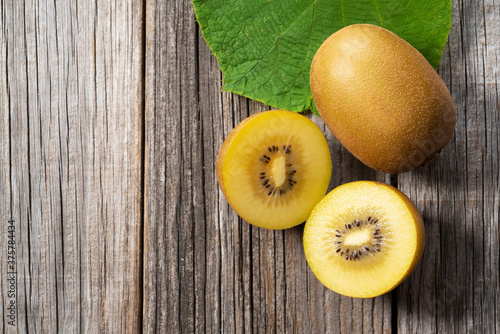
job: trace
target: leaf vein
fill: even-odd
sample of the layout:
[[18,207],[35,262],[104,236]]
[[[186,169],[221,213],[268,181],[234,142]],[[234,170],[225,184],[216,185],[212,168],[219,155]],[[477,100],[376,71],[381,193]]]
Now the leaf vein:
[[[314,0],[312,3],[307,6],[297,18],[297,19],[292,22],[291,23],[277,38],[275,43],[273,43],[272,47],[252,66],[246,74],[233,82],[232,84],[235,85],[239,83],[243,80],[247,78],[261,63],[274,49],[278,47],[280,42],[283,37],[304,15],[309,9],[310,7],[315,5],[317,2],[317,0]],[[278,55],[278,60],[279,58],[279,53]]]

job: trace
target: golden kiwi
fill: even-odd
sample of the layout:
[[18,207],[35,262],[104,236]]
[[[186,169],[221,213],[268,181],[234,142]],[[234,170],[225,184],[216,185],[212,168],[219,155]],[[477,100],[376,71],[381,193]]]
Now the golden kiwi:
[[259,113],[249,117],[236,126],[225,140],[219,152],[216,164],[217,177],[220,187],[228,202],[241,217],[251,224],[268,229],[282,229],[289,228],[304,222],[311,211],[326,193],[331,175],[332,164],[328,145],[322,132],[309,118],[293,112],[276,110]]
[[381,183],[370,181],[356,181],[339,186],[326,195],[312,211],[305,225],[303,241],[307,261],[314,274],[328,288],[343,295],[360,298],[369,298],[381,295],[393,289],[411,274],[421,258],[425,243],[425,232],[422,218],[418,210],[408,197],[394,187]]
[[313,58],[310,74],[310,82],[312,94],[316,107],[327,126],[342,144],[355,156],[365,164],[379,171],[390,173],[399,173],[409,171],[430,161],[450,140],[454,131],[456,119],[455,107],[447,87],[437,73],[421,54],[407,42],[393,33],[383,28],[367,24],[356,24],[341,29],[325,40]]

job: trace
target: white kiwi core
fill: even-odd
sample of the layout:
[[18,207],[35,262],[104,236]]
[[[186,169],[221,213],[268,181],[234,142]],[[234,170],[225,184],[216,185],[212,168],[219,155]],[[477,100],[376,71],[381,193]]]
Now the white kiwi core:
[[346,235],[343,243],[344,243],[345,246],[361,246],[370,242],[372,238],[372,233],[371,235],[370,231],[365,229],[360,231],[352,232]]
[[286,157],[282,155],[277,157],[272,161],[272,163],[271,172],[276,186],[279,187],[283,185],[286,179]]

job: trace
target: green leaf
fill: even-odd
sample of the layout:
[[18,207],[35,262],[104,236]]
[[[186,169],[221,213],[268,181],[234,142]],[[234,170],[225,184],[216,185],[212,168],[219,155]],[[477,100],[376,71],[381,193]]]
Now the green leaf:
[[267,104],[282,109],[296,111],[315,110],[309,86],[309,72],[312,59],[316,51],[324,40],[333,33],[345,26],[357,23],[368,23],[381,26],[395,33],[407,41],[423,54],[433,67],[437,68],[451,26],[451,0],[236,0],[193,0],[196,16],[205,39],[218,60],[224,79],[223,89]]

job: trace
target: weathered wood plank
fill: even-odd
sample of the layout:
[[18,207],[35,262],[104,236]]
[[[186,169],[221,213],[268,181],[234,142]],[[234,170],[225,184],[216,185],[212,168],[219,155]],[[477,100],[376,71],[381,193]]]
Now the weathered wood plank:
[[[145,332],[192,332],[197,324],[194,309],[203,318],[203,306],[199,302],[199,291],[195,289],[195,277],[204,277],[205,243],[193,244],[195,234],[203,240],[204,228],[204,193],[200,181],[203,176],[201,133],[197,120],[199,116],[196,67],[196,30],[190,3],[186,1],[147,1],[146,42],[146,116],[145,224],[144,303],[144,323],[143,328]],[[195,263],[202,274],[195,273]],[[201,252],[200,257],[195,257],[195,251]]]
[[500,108],[499,83],[500,26],[498,20],[500,16],[500,6],[498,2],[486,0],[473,2],[465,1],[453,1],[453,21],[448,43],[440,65],[439,72],[450,89],[457,108],[457,125],[454,137],[448,146],[426,167],[400,176],[400,188],[414,200],[423,213],[426,227],[427,242],[422,261],[414,274],[400,288],[397,301],[398,315],[398,327],[401,332],[449,333],[456,332],[491,333],[499,331],[500,307],[499,248],[499,206],[500,202],[499,173],[499,114]]
[[[215,172],[215,159],[224,139],[238,123],[249,115],[268,109],[265,105],[221,91],[221,74],[217,62],[199,32],[190,2],[151,1],[147,3],[146,54],[146,202],[144,309],[144,331],[217,333],[250,332],[261,333],[306,332],[381,333],[391,331],[391,295],[365,301],[342,297],[330,291],[319,283],[307,266],[302,247],[302,226],[284,231],[269,231],[252,226],[241,220],[226,202],[217,184]],[[334,161],[334,171],[331,187],[353,180],[374,179],[389,181],[388,176],[376,173],[363,165],[341,147],[318,118],[312,117],[328,137]]]
[[[427,229],[427,249],[415,273],[393,293],[367,301],[342,297],[321,286],[307,266],[302,249],[302,226],[283,231],[269,231],[254,227],[241,220],[228,205],[217,186],[214,167],[218,150],[227,134],[241,119],[269,107],[221,91],[221,72],[199,32],[190,1],[147,0],[145,7],[140,1],[0,1],[0,157],[2,164],[0,171],[0,266],[1,332],[138,332],[142,323],[144,332],[298,332],[384,333],[392,330],[394,317],[399,332],[500,332],[499,208],[499,69],[500,5],[492,0],[475,2],[453,1],[454,18],[449,41],[439,71],[450,88],[459,113],[455,138],[429,166],[400,176],[397,184],[423,211]],[[311,117],[325,133],[330,144],[334,165],[330,188],[353,180],[374,179],[390,183],[389,177],[366,168],[341,147],[317,117]],[[14,219],[17,252],[16,317],[15,326],[8,325],[8,255],[8,219]],[[141,181],[146,189],[142,213]],[[146,248],[142,272],[142,245]],[[144,246],[141,222],[145,219]],[[142,151],[142,137],[146,142],[145,156]],[[147,120],[143,130],[142,112]]]
[[[1,1],[1,106],[1,207],[0,212],[2,245],[6,242],[6,220],[15,219],[17,246],[17,318],[13,327],[5,323],[6,316],[0,319],[0,327],[5,331],[23,333],[138,331],[141,323],[141,234],[142,64],[142,3],[135,1],[118,2],[100,1],[18,1]],[[2,301],[2,314],[6,314],[5,248],[2,247],[0,293]]]

